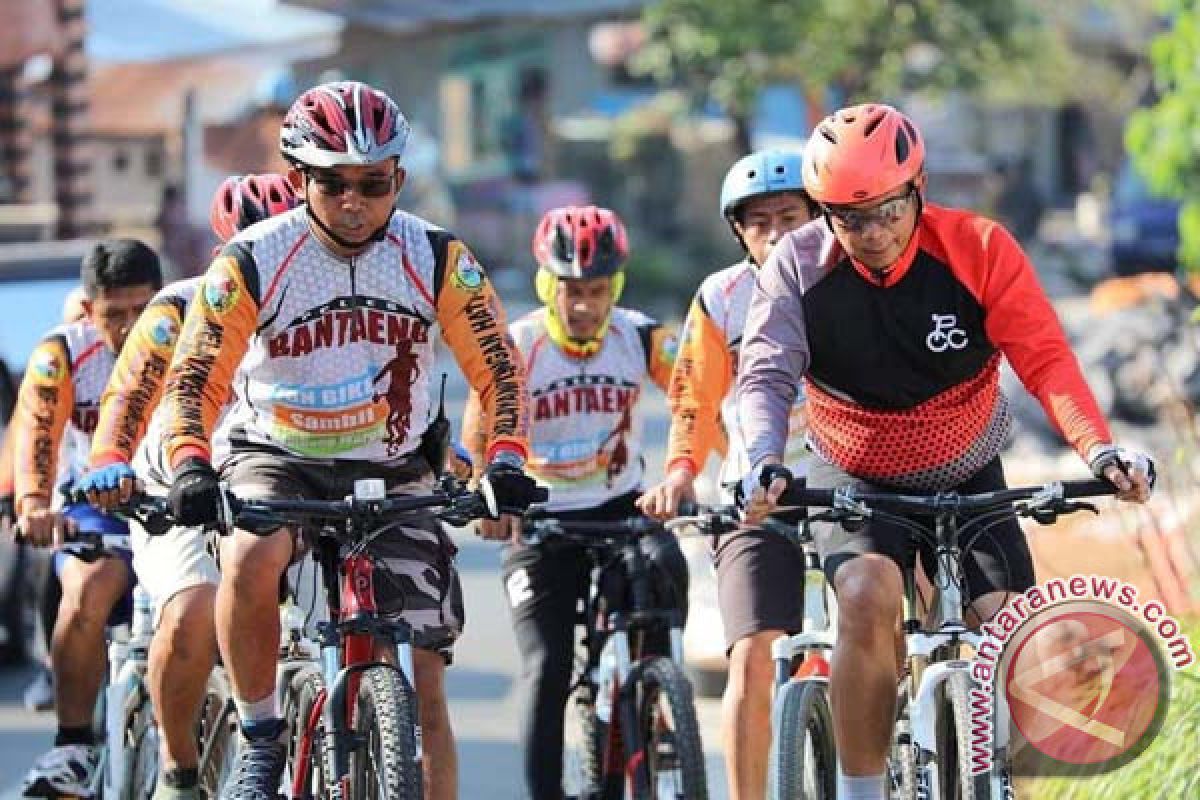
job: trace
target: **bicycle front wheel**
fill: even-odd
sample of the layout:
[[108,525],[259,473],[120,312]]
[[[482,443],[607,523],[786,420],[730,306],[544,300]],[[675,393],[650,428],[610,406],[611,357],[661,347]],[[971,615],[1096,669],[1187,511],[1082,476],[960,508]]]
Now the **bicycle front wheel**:
[[198,750],[200,755],[199,770],[200,787],[208,798],[219,797],[229,774],[236,751],[239,731],[236,710],[225,672],[217,666],[209,675],[205,695],[197,723],[196,733]]
[[417,729],[418,721],[415,692],[410,688],[402,673],[391,667],[378,666],[363,670],[355,707],[354,728],[364,744],[356,750],[351,765],[351,787],[353,800],[420,800],[423,794],[421,761],[417,743]]
[[329,786],[327,775],[327,740],[324,722],[320,713],[326,695],[321,671],[314,667],[304,669],[292,677],[285,700],[284,714],[289,726],[288,757],[284,788],[290,790],[291,800],[319,800],[325,797]]
[[159,735],[150,697],[143,686],[139,685],[130,697],[131,703],[126,713],[125,747],[126,759],[126,777],[123,783],[122,797],[132,800],[148,800],[154,795],[159,765]]
[[991,800],[990,778],[987,772],[974,777],[971,773],[971,717],[970,692],[975,683],[966,671],[956,671],[949,675],[942,685],[937,702],[936,735],[938,778],[942,798],[946,800]]
[[785,683],[775,696],[772,712],[773,720],[773,734],[769,762],[769,797],[773,800],[833,800],[836,796],[836,759],[827,678],[805,678]]
[[639,800],[707,800],[704,755],[695,712],[691,687],[679,666],[666,657],[651,657],[639,662],[631,673],[630,680],[636,704],[638,731],[637,739],[641,744],[640,764],[635,772],[635,797]]

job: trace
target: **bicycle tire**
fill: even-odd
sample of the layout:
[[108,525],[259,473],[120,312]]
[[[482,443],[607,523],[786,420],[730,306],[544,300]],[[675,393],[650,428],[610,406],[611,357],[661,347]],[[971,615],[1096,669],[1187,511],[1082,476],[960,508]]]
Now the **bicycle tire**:
[[206,797],[215,798],[219,796],[229,775],[237,748],[239,730],[237,715],[227,677],[222,669],[217,667],[209,674],[205,694],[197,720],[196,734],[199,756],[199,784]]
[[977,776],[971,776],[968,755],[971,751],[971,715],[970,692],[975,683],[966,671],[954,671],[942,683],[937,702],[935,731],[937,752],[938,782],[943,800],[990,800],[991,796],[989,775],[985,773]]
[[772,800],[834,800],[836,796],[836,754],[828,692],[828,681],[824,678],[804,678],[788,681],[776,694],[772,707],[773,734],[769,758],[768,797]]
[[155,790],[159,767],[159,735],[150,697],[144,686],[139,684],[131,696],[125,717],[124,745],[128,758],[120,794],[127,800],[150,800]]
[[[328,745],[323,719],[318,719],[313,727],[309,728],[313,710],[325,689],[323,676],[319,669],[313,667],[304,669],[292,676],[284,702],[284,714],[290,730],[288,745],[288,779],[293,783],[297,773],[305,773],[304,788],[292,800],[318,800],[325,797],[329,786],[327,753]],[[308,754],[299,752],[304,732],[310,733]],[[291,790],[293,785],[286,785],[285,790]]]
[[895,725],[887,759],[889,786],[889,800],[917,800],[917,759],[912,738],[909,710],[909,693],[906,678],[897,691]]
[[[658,656],[643,659],[635,664],[629,678],[632,697],[637,704],[635,718],[640,729],[638,739],[643,742],[645,770],[638,770],[645,778],[634,785],[635,800],[707,800],[708,796],[703,748],[696,716],[691,688],[681,668],[668,658]],[[659,706],[659,700],[666,702],[665,710]]]
[[596,716],[594,701],[594,688],[588,684],[582,684],[570,696],[566,711],[564,742],[564,780],[567,784],[568,796],[573,791],[580,797],[598,800],[609,800],[620,797],[620,786],[618,782],[611,790],[605,790],[605,742],[608,726]]
[[356,749],[351,764],[351,797],[355,800],[421,800],[423,795],[422,780],[422,767],[417,748],[417,713],[415,692],[409,687],[402,673],[390,667],[378,666],[363,670],[355,706],[354,729],[362,738],[363,746]]

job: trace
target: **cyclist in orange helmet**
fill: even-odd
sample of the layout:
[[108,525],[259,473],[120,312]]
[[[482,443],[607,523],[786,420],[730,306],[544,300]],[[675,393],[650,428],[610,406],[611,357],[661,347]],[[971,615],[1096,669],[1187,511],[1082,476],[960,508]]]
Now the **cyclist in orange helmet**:
[[[839,110],[817,125],[805,152],[804,184],[824,216],[783,238],[762,270],[748,316],[739,377],[739,413],[745,427],[751,469],[743,481],[748,518],[755,521],[772,508],[791,478],[781,463],[788,412],[802,378],[808,403],[809,443],[816,456],[807,476],[810,488],[830,488],[851,483],[880,490],[981,492],[1006,485],[999,454],[1010,426],[1007,402],[998,385],[1000,360],[1005,358],[1091,472],[1112,482],[1123,500],[1145,502],[1152,486],[1153,466],[1147,457],[1116,446],[1027,255],[1002,225],[968,211],[942,207],[926,201],[925,143],[914,121],[888,105],[866,104]],[[829,523],[816,523],[817,545],[840,604],[830,688],[839,768],[839,798],[883,799],[885,759],[892,728],[897,665],[893,634],[902,598],[901,562],[908,539],[897,525],[873,519],[854,532]],[[976,621],[991,617],[1010,594],[1033,586],[1033,564],[1025,538],[1014,517],[989,529],[964,560],[965,593]]]

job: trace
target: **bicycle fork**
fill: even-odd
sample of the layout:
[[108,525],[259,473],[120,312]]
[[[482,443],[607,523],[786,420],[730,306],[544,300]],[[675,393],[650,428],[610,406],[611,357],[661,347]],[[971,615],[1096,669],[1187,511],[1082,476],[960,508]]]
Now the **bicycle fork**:
[[[367,556],[354,556],[343,561],[344,577],[340,587],[339,620],[323,623],[319,628],[322,668],[327,694],[320,714],[327,732],[324,758],[330,779],[330,795],[333,800],[349,797],[349,780],[352,752],[365,745],[351,726],[362,672],[377,667],[395,669],[402,674],[415,704],[415,674],[410,633],[405,626],[396,627],[378,620],[373,584],[373,564]],[[374,660],[374,648],[384,633],[395,649],[395,664]],[[422,738],[419,718],[414,707],[415,760],[419,764],[423,758]]]

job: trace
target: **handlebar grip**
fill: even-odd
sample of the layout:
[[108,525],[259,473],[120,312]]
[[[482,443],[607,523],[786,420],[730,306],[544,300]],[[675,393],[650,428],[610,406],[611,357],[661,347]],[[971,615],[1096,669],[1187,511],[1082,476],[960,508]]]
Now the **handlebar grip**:
[[692,500],[682,500],[679,504],[676,510],[676,516],[683,517],[689,517],[698,516],[702,510],[699,504]]
[[1105,478],[1093,479],[1062,482],[1065,498],[1077,498],[1107,496],[1115,495],[1117,488]]
[[815,489],[797,486],[793,485],[781,495],[779,505],[828,508],[833,507],[834,489]]

